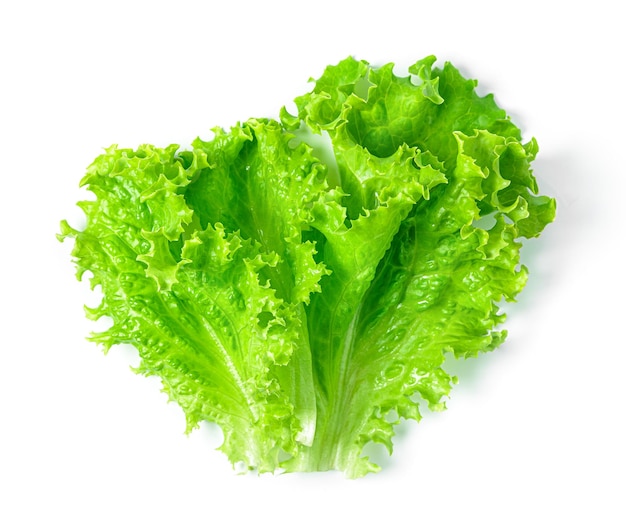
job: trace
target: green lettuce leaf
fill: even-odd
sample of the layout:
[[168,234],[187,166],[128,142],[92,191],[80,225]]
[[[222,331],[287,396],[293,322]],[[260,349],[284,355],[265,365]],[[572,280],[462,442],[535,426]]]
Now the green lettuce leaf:
[[[277,122],[252,121],[226,132],[218,130],[212,142],[196,141],[194,151],[179,152],[175,145],[162,150],[145,145],[136,151],[112,148],[94,162],[82,183],[95,194],[96,200],[80,203],[87,216],[87,227],[80,232],[63,223],[62,236],[72,236],[79,277],[87,270],[93,272],[92,286],[102,286],[103,304],[87,313],[95,319],[105,315],[114,319],[111,328],[91,338],[106,347],[125,342],[137,347],[141,358],[138,373],[160,376],[167,394],[184,408],[190,430],[204,420],[215,422],[225,431],[222,449],[233,462],[264,471],[275,470],[281,457],[296,451],[297,443],[310,444],[315,425],[315,408],[311,361],[303,304],[319,287],[319,279],[328,271],[314,260],[315,244],[301,239],[300,225],[306,221],[306,204],[324,190],[324,170],[305,145],[289,148],[290,135],[285,133]],[[286,177],[276,186],[276,166],[280,166]]]
[[[339,468],[354,478],[379,468],[361,454],[367,442],[383,443],[391,453],[394,418],[420,419],[419,399],[433,409],[441,409],[454,381],[442,368],[446,352],[465,357],[496,348],[506,336],[497,326],[505,320],[497,305],[500,300],[513,301],[526,282],[527,270],[519,265],[520,237],[534,237],[554,218],[555,200],[536,196],[537,186],[529,166],[538,149],[534,140],[522,146],[520,132],[490,96],[480,98],[475,91],[476,82],[464,79],[449,63],[441,70],[433,70],[434,57],[428,57],[408,69],[415,77],[396,77],[391,63],[375,70],[350,58],[326,70],[311,92],[296,99],[299,120],[316,132],[326,131],[331,139],[344,191],[345,219],[334,221],[342,230],[317,225],[324,241],[322,260],[334,273],[322,280],[322,291],[314,298],[307,312],[318,394],[318,425],[314,444],[289,464],[291,468],[305,470]],[[494,224],[488,229],[476,227],[488,219]],[[287,119],[286,126],[294,128],[296,121]]]
[[[535,139],[522,144],[521,133],[491,96],[477,96],[475,81],[465,79],[450,63],[435,69],[432,55],[412,65],[406,78],[395,75],[392,63],[378,68],[352,58],[328,67],[309,93],[296,98],[297,116],[281,109],[281,122],[254,118],[227,131],[215,128],[211,141],[196,140],[190,150],[142,146],[136,150],[111,147],[90,166],[82,182],[96,197],[80,204],[88,219],[84,231],[62,223],[61,238],[75,238],[73,253],[80,279],[87,270],[104,294],[100,307],[86,309],[90,318],[111,317],[112,327],[91,337],[107,349],[120,342],[135,345],[141,358],[138,373],[161,377],[164,391],[185,410],[190,431],[202,421],[217,423],[225,433],[222,449],[232,462],[260,472],[340,470],[355,478],[380,469],[362,453],[367,443],[381,443],[391,452],[394,427],[401,419],[421,419],[420,405],[441,411],[456,379],[442,368],[447,354],[467,358],[498,347],[506,337],[500,303],[514,301],[525,284],[528,272],[520,262],[521,238],[537,237],[555,215],[555,200],[540,195],[530,166],[538,151]],[[329,136],[338,174],[330,178],[329,169],[304,138],[311,133]]]

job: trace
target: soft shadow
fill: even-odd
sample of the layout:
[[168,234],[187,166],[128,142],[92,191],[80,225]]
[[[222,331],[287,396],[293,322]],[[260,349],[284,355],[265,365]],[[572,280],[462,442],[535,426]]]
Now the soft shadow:
[[[564,271],[574,263],[577,255],[581,250],[581,243],[585,235],[598,228],[593,225],[601,221],[587,217],[585,211],[595,210],[585,199],[585,209],[581,207],[580,195],[584,193],[586,174],[582,160],[577,159],[576,153],[561,151],[544,156],[540,154],[533,164],[533,171],[538,180],[540,194],[556,197],[557,211],[555,221],[547,226],[542,234],[537,238],[523,241],[521,252],[521,263],[529,269],[529,276],[527,284],[514,303],[500,304],[502,312],[507,313],[507,320],[522,319],[538,305],[558,295],[562,288],[562,282],[567,280]],[[482,375],[500,355],[506,355],[509,350],[510,341],[506,341],[497,351],[481,354],[477,358],[457,359],[449,354],[444,365],[446,371],[458,377],[463,384],[464,388],[476,386],[480,382]],[[502,327],[507,329],[507,321]]]
[[[562,282],[567,280],[564,271],[574,263],[586,238],[601,226],[602,220],[596,217],[592,218],[588,211],[598,211],[599,200],[586,194],[585,189],[589,184],[583,161],[577,154],[565,150],[540,156],[533,163],[533,169],[538,181],[541,194],[555,197],[557,201],[557,213],[555,221],[547,226],[540,237],[525,241],[521,253],[521,261],[529,270],[529,281],[515,303],[501,304],[502,310],[511,318],[522,319],[545,300],[557,296],[563,287]],[[475,392],[488,372],[501,357],[517,350],[508,339],[497,351],[480,354],[475,358],[458,359],[449,354],[443,366],[448,373],[457,376],[465,391]],[[385,446],[370,443],[363,452],[386,471],[400,463],[388,455]],[[396,428],[395,443],[404,444],[411,433],[422,425],[416,425],[414,421],[402,421]],[[432,422],[440,412],[431,412],[423,405],[423,422]],[[454,388],[450,397],[454,398]]]

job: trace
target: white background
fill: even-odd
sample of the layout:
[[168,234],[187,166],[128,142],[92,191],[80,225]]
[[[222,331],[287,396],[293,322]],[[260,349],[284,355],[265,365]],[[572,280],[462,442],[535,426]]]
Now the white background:
[[[625,389],[624,184],[624,34],[616,2],[488,2],[484,1],[278,2],[5,1],[0,8],[0,528],[199,527],[420,527],[429,528],[626,527]],[[186,438],[182,413],[160,393],[158,381],[135,376],[127,366],[137,363],[133,351],[115,349],[107,356],[83,338],[98,325],[84,319],[82,305],[95,299],[86,284],[74,280],[68,245],[55,241],[60,218],[81,219],[74,202],[84,197],[77,185],[90,161],[108,145],[189,143],[216,125],[227,126],[252,116],[276,116],[280,107],[308,89],[307,80],[350,54],[376,65],[394,61],[400,69],[431,53],[456,64],[466,76],[479,79],[480,93],[492,92],[529,137],[536,136],[542,149],[534,167],[542,192],[558,197],[558,220],[523,251],[531,273],[529,285],[509,312],[509,341],[499,350],[452,369],[460,375],[447,410],[401,428],[391,460],[376,454],[385,471],[353,482],[338,474],[237,476],[217,450],[220,434],[208,426]]]

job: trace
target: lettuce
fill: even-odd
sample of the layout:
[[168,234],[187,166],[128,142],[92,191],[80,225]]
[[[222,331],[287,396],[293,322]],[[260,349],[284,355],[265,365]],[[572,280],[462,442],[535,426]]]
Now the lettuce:
[[[489,96],[478,97],[474,81],[464,79],[450,63],[435,69],[432,55],[412,65],[406,78],[394,75],[392,63],[376,69],[351,57],[326,69],[309,93],[295,99],[296,115],[282,108],[279,121],[255,118],[226,130],[215,129],[211,141],[195,140],[190,149],[144,145],[134,150],[111,147],[94,161],[81,182],[96,198],[79,203],[88,220],[81,231],[62,221],[60,239],[75,238],[73,253],[79,280],[89,270],[91,287],[100,286],[103,296],[100,306],[86,309],[90,318],[110,317],[111,327],[90,337],[105,348],[124,343],[135,346],[141,359],[137,373],[161,378],[164,391],[185,410],[189,432],[203,420],[219,424],[225,436],[221,449],[232,462],[260,472],[340,470],[355,478],[380,469],[362,452],[367,443],[383,443],[391,453],[394,427],[401,419],[421,419],[421,405],[440,411],[456,379],[442,368],[446,355],[468,358],[497,347],[505,339],[499,303],[514,300],[526,282],[527,270],[520,262],[521,239],[536,237],[555,216],[555,200],[540,195],[530,165],[538,150],[535,139],[522,144],[520,131]],[[332,145],[332,155],[317,152],[306,139],[313,134],[325,135]]]

